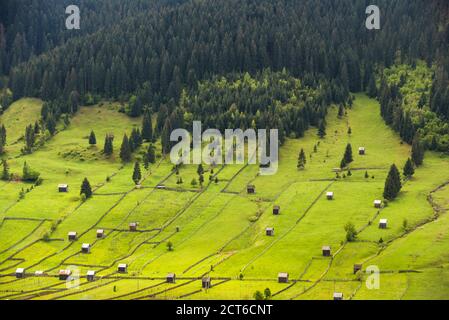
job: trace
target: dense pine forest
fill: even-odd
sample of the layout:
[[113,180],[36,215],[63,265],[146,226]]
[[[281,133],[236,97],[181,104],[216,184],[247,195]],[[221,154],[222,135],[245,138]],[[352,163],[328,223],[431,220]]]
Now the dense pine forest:
[[[38,5],[39,1],[25,0],[20,1],[7,1],[8,10],[2,12],[2,21],[0,25],[0,73],[4,73],[3,86],[11,89],[2,91],[3,110],[13,101],[25,96],[39,97],[46,101],[54,101],[52,112],[57,121],[61,115],[76,112],[78,104],[92,104],[102,99],[112,99],[127,103],[132,94],[138,96],[139,104],[132,116],[140,116],[146,107],[157,113],[163,104],[171,114],[178,104],[183,89],[194,90],[199,81],[235,72],[247,72],[252,74],[268,68],[276,72],[286,68],[293,77],[301,78],[307,83],[319,83],[321,78],[326,78],[329,84],[325,86],[327,103],[348,101],[350,92],[368,91],[374,97],[386,87],[378,81],[383,69],[398,63],[413,63],[417,58],[434,67],[433,82],[425,99],[431,110],[445,121],[448,116],[447,98],[449,94],[446,50],[449,36],[449,26],[443,22],[448,5],[443,1],[379,1],[378,5],[382,8],[382,28],[378,32],[364,29],[364,12],[368,1],[254,1],[189,1],[182,3],[175,1],[80,1],[80,9],[84,10],[82,30],[72,31],[53,27],[62,24],[61,14],[66,3],[62,1],[46,1],[44,5]],[[410,137],[405,137],[406,142],[411,142]]]

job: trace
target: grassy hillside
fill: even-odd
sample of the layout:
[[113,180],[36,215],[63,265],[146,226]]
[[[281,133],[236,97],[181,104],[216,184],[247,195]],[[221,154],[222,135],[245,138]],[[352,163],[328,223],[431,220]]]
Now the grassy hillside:
[[[319,139],[315,128],[309,129],[302,139],[288,139],[280,151],[279,172],[273,176],[257,176],[258,166],[237,165],[214,168],[213,176],[219,178],[218,183],[205,184],[203,188],[192,188],[190,182],[196,175],[196,166],[182,166],[179,174],[185,183],[178,185],[169,160],[160,159],[145,172],[142,188],[136,189],[132,180],[132,165],[122,166],[116,158],[123,133],[140,124],[139,118],[133,120],[118,112],[114,104],[82,108],[72,120],[70,125],[33,154],[10,160],[11,170],[20,173],[24,160],[40,172],[44,180],[43,185],[33,188],[18,202],[19,190],[32,187],[22,183],[0,183],[0,299],[252,299],[255,291],[270,288],[274,299],[332,299],[333,292],[343,292],[345,299],[405,299],[444,298],[449,296],[448,271],[449,234],[448,229],[449,157],[427,152],[424,164],[404,186],[399,198],[380,210],[373,208],[373,199],[381,199],[388,168],[394,163],[402,168],[411,151],[381,119],[378,102],[357,94],[354,105],[342,119],[337,117],[338,107],[331,108],[327,118],[327,137]],[[13,119],[23,119],[15,124],[21,131],[38,113],[38,101],[22,100],[12,105],[0,120],[11,126]],[[366,273],[352,274],[355,263],[378,266],[381,272],[379,290],[369,290],[365,285]],[[338,167],[347,143],[352,143],[355,161],[351,165],[351,176],[341,173],[337,176],[333,169]],[[58,271],[65,268],[79,271],[82,276],[79,289],[69,289],[64,281],[57,280]],[[95,186],[93,198],[83,203],[79,199],[79,187],[84,176]],[[101,153],[103,138],[108,133],[114,133],[115,158],[107,159]],[[356,242],[346,243],[344,226],[351,221],[359,232]],[[297,170],[297,157],[303,147],[307,156],[306,170]],[[212,289],[201,289],[201,276],[208,274],[212,279]],[[92,128],[97,135],[98,147],[89,147],[87,138]],[[26,268],[28,276],[20,281],[13,276],[16,267]],[[278,272],[289,272],[289,284],[277,283]],[[37,109],[23,117],[17,117],[26,103]],[[68,194],[57,193],[58,183],[69,183],[70,189]],[[87,270],[96,270],[98,279],[89,283],[85,277]],[[177,284],[167,284],[165,278],[168,272],[176,272]],[[129,264],[127,274],[116,273],[119,262]],[[332,257],[323,257],[320,250],[325,245],[331,246]],[[78,231],[78,240],[72,243],[67,240],[68,231]],[[91,254],[80,253],[82,243],[92,243]],[[256,185],[256,195],[245,194],[247,183]],[[139,232],[128,232],[129,222],[139,222]],[[388,218],[388,229],[378,229],[380,218]],[[273,205],[281,205],[281,215],[272,215]],[[104,239],[96,239],[96,229],[105,229]],[[48,277],[33,277],[35,270],[44,270]],[[266,227],[275,227],[273,238],[265,235]],[[366,147],[366,156],[357,155],[357,148]],[[334,191],[334,201],[326,199],[326,191]],[[207,182],[212,168],[205,167]],[[167,190],[154,188],[165,183]],[[173,251],[168,250],[167,242],[173,243]],[[8,144],[8,153],[16,150]],[[11,136],[20,134],[8,129]]]

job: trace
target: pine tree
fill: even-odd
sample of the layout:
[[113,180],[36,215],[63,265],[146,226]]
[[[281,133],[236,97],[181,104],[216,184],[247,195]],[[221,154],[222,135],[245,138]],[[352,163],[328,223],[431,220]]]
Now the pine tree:
[[346,147],[346,149],[344,155],[344,159],[347,164],[353,162],[353,157],[352,148],[351,144],[348,143]]
[[402,188],[400,174],[395,164],[394,163],[391,167],[385,183],[385,186],[383,195],[385,199],[390,200],[394,200],[397,196]]
[[92,145],[96,145],[97,141],[96,143],[96,137],[94,131],[92,130],[89,137],[89,144]]
[[25,136],[25,152],[27,153],[31,153],[35,143],[35,136],[33,127],[30,125],[26,127]]
[[319,125],[318,131],[318,135],[321,139],[325,137],[326,135],[326,130],[324,121],[321,121]]
[[367,91],[367,95],[371,98],[375,98],[377,95],[377,90],[376,83],[374,75],[373,74],[370,78],[368,85]]
[[56,132],[56,121],[53,115],[51,114],[50,114],[46,122],[46,127],[50,134],[51,135],[53,136]]
[[125,134],[123,138],[123,139],[120,151],[120,157],[123,162],[129,162],[131,159],[131,150],[129,140],[126,134]]
[[408,160],[407,160],[403,170],[403,173],[405,177],[409,178],[413,176],[415,172],[414,166],[412,161],[409,157]]
[[91,197],[92,197],[92,191],[91,186],[87,178],[86,177],[83,181],[81,186],[80,195],[82,195],[84,194],[86,198],[87,199]]
[[342,159],[340,164],[340,168],[344,168],[353,161],[352,151],[352,147],[351,144],[347,144],[344,155]]
[[140,166],[139,162],[135,162],[135,164],[132,178],[136,185],[139,183],[142,178]]
[[199,164],[197,170],[198,175],[202,175],[204,172],[204,170],[202,164]]
[[25,160],[23,168],[23,173],[22,180],[26,182],[35,182],[39,179],[40,173],[30,168],[30,167]]
[[153,144],[150,144],[147,151],[146,157],[145,157],[149,163],[154,164],[156,161],[155,148]]
[[142,122],[142,138],[148,142],[153,140],[153,127],[151,114],[147,111],[148,112],[145,112]]
[[109,156],[113,154],[113,136],[108,134],[107,134],[105,138],[104,148],[103,151],[105,155]]
[[423,164],[424,156],[424,151],[425,151],[423,146],[418,135],[416,135],[412,143],[412,149],[411,158],[414,164],[419,167],[420,166]]
[[305,168],[306,160],[307,162],[305,153],[303,149],[302,148],[299,154],[297,168],[299,169],[303,169]]
[[6,144],[6,129],[4,125],[3,124],[0,128],[0,154],[3,154],[5,152],[5,148],[4,148]]
[[9,166],[6,160],[2,160],[2,171],[1,180],[8,181],[10,180]]
[[342,118],[344,115],[344,108],[342,104],[339,105],[338,114],[338,118]]
[[350,135],[352,134],[352,129],[353,128],[349,127],[347,132],[349,136]]

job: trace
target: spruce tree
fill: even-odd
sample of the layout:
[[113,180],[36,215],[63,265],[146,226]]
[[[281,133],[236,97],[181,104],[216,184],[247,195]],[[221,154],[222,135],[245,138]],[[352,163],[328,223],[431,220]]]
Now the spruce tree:
[[83,181],[81,186],[80,195],[82,195],[84,194],[86,198],[87,199],[91,197],[92,197],[93,192],[92,191],[91,186],[87,178],[86,177]]
[[139,183],[142,178],[140,166],[139,162],[135,162],[133,174],[132,178],[136,185]]
[[383,195],[385,199],[389,200],[393,200],[396,198],[400,191],[402,187],[401,183],[400,174],[395,164],[394,163],[391,167],[385,183],[384,191]]
[[147,141],[149,142],[152,141],[153,137],[153,129],[152,120],[150,112],[146,111],[143,118],[142,123],[142,138]]
[[318,135],[320,138],[324,138],[326,135],[326,130],[324,121],[320,121],[319,127],[318,130]]
[[103,151],[105,155],[109,156],[113,154],[113,136],[108,134],[107,134],[105,138],[104,148]]
[[129,162],[131,159],[131,150],[129,142],[129,140],[126,134],[125,134],[123,138],[123,139],[120,151],[120,157],[123,162]]
[[353,157],[352,148],[351,144],[348,143],[346,147],[346,149],[344,155],[344,159],[347,164],[353,162]]
[[6,129],[4,125],[3,124],[0,128],[0,154],[3,154],[5,152],[5,148],[4,148],[6,144]]
[[25,136],[25,152],[27,153],[31,153],[35,143],[35,136],[33,127],[30,125],[26,127]]
[[412,145],[412,147],[411,158],[414,164],[418,167],[422,165],[423,163],[424,157],[424,153],[425,151],[423,146],[418,135],[417,134],[413,140]]
[[94,131],[92,130],[89,137],[89,144],[92,145],[96,145],[97,141],[96,143],[96,137]]
[[9,166],[6,160],[2,160],[2,171],[1,180],[8,181],[10,180]]
[[414,166],[412,161],[409,157],[408,160],[407,160],[403,170],[403,173],[405,177],[409,178],[413,176],[415,172]]
[[305,153],[303,149],[302,148],[299,154],[297,168],[299,169],[303,169],[305,168],[306,160],[307,162]]
[[344,115],[344,108],[342,104],[339,105],[338,114],[338,118],[342,118]]
[[51,114],[50,114],[46,122],[46,127],[52,137],[56,132],[56,121],[53,115]]
[[344,155],[342,159],[340,164],[340,168],[344,168],[353,161],[352,151],[352,147],[351,144],[347,144]]
[[204,172],[204,170],[202,164],[199,164],[197,170],[198,175],[202,175]]
[[155,148],[153,144],[150,144],[147,151],[146,158],[147,159],[149,163],[154,164],[156,161]]

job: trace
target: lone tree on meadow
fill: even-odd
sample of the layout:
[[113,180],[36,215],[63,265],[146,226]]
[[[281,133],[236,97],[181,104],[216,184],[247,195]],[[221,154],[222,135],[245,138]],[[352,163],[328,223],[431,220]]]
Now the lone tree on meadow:
[[346,239],[348,242],[352,242],[356,240],[357,236],[357,232],[355,226],[352,222],[350,222],[345,225],[344,229],[346,232]]
[[389,200],[393,200],[396,198],[400,191],[402,187],[399,170],[397,168],[395,164],[394,163],[391,167],[385,183],[384,191],[383,195],[385,199]]
[[92,130],[89,137],[89,144],[92,145],[96,145],[97,141],[96,142],[96,137],[94,131]]
[[346,147],[344,155],[340,165],[341,168],[343,168],[345,167],[352,162],[353,162],[352,145],[348,143]]
[[132,178],[136,185],[139,183],[142,178],[140,166],[139,162],[135,162],[135,164]]
[[405,164],[403,171],[403,175],[408,178],[410,178],[414,175],[415,171],[413,163],[411,159],[409,157]]
[[417,134],[413,140],[412,145],[411,159],[412,159],[414,164],[418,167],[422,165],[423,163],[424,157],[424,153],[425,151],[423,146],[418,135]]
[[306,162],[307,162],[305,153],[303,148],[301,148],[301,150],[299,154],[297,168],[300,169],[304,169],[305,167]]
[[80,193],[80,195],[84,195],[86,199],[91,198],[93,193],[92,190],[91,186],[87,178],[85,178],[82,183]]
[[129,140],[126,134],[125,134],[123,138],[123,139],[120,151],[120,158],[121,158],[123,162],[129,162],[131,159],[131,150]]
[[326,131],[324,119],[322,122],[321,120],[319,126],[318,131],[318,135],[321,139],[325,137],[326,135]]
[[107,134],[105,138],[104,149],[103,151],[105,155],[109,156],[113,154],[113,136],[108,134]]

